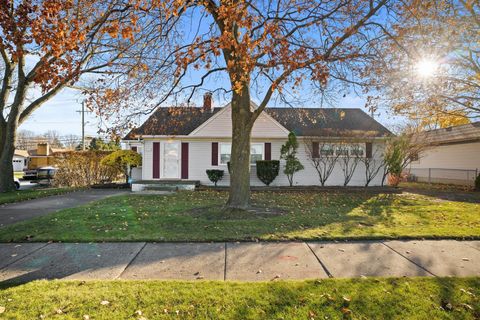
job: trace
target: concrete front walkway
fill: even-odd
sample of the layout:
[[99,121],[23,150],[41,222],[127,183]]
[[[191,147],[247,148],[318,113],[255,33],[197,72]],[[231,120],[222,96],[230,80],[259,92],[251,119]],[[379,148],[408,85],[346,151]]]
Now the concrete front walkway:
[[87,203],[105,198],[109,196],[121,194],[129,191],[121,190],[113,190],[91,189],[89,190],[77,191],[60,195],[52,196],[15,203],[0,205],[0,227],[43,215],[63,209],[79,206]]
[[287,242],[231,243],[102,243],[18,243],[0,244],[0,281],[5,282],[21,283],[37,279],[157,279],[267,281],[279,279],[308,279],[332,277],[336,278],[374,276],[480,276],[480,241],[465,241],[442,240],[438,241],[376,241],[354,242]]

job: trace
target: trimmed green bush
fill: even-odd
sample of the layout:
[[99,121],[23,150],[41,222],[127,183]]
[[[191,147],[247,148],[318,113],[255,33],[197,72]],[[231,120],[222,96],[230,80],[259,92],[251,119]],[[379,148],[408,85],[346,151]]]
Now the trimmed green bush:
[[221,180],[223,178],[224,174],[224,170],[210,169],[212,170],[206,170],[207,175],[210,181],[213,182],[215,186],[217,186],[217,182]]
[[261,161],[256,161],[257,172],[257,176],[262,182],[268,186],[271,184],[278,175],[279,174],[280,162],[279,160],[263,160]]
[[480,174],[476,177],[475,182],[475,189],[476,191],[480,191]]

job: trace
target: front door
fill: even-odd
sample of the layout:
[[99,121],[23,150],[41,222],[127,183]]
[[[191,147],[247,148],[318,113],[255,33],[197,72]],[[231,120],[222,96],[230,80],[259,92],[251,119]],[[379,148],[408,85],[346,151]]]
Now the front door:
[[162,173],[161,177],[167,179],[179,179],[180,177],[179,172],[180,146],[179,142],[164,142],[162,150],[163,150],[162,167]]

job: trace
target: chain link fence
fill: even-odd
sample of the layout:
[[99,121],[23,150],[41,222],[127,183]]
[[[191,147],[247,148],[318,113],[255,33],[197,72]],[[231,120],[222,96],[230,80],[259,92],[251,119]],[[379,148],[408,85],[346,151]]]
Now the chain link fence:
[[462,169],[431,168],[430,168],[409,168],[405,170],[407,174],[407,180],[413,182],[421,182],[436,183],[449,184],[462,185],[473,186],[475,179],[479,173],[479,169],[472,169],[468,170]]

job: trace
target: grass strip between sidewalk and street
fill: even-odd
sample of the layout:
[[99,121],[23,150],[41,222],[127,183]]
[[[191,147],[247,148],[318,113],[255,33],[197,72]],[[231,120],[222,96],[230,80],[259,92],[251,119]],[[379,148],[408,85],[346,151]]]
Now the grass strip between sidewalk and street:
[[480,315],[480,278],[369,278],[367,279],[332,279],[290,282],[284,281],[248,283],[224,282],[128,281],[50,281],[42,280],[0,290],[0,318],[5,319],[181,319],[478,319]]

